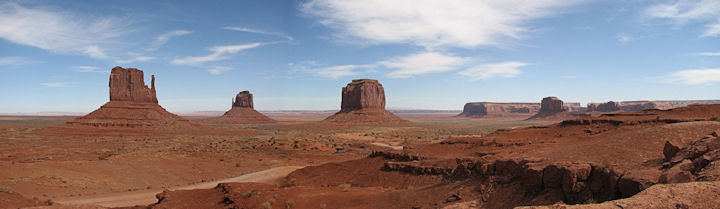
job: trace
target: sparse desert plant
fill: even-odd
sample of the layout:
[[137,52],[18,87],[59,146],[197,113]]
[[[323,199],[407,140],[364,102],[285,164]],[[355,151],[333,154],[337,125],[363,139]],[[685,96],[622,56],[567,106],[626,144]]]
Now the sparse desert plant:
[[325,203],[321,203],[323,204],[320,204],[320,208],[322,209],[326,209],[327,205]]
[[346,192],[348,192],[351,187],[351,185],[349,183],[346,183],[338,185],[338,187],[341,191]]
[[249,198],[253,196],[258,195],[260,193],[259,190],[255,189],[252,190],[247,192],[242,195],[246,198]]
[[294,207],[295,205],[295,204],[294,200],[290,200],[286,201],[286,209],[290,209]]
[[265,209],[272,209],[272,203],[268,202],[270,201],[267,201],[263,202],[260,206],[260,208]]
[[0,191],[1,193],[14,194],[14,191],[10,189],[6,188],[4,188],[0,187]]
[[294,178],[285,178],[283,181],[282,187],[290,187],[295,186],[296,179]]
[[710,119],[714,121],[716,121],[720,120],[717,115],[715,115],[710,118]]

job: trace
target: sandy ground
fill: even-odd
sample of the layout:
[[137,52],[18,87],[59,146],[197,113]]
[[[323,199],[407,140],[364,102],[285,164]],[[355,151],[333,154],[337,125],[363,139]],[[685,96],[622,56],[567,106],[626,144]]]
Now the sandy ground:
[[[151,204],[157,201],[155,195],[162,192],[164,190],[159,190],[149,190],[137,191],[114,193],[80,197],[62,198],[55,200],[57,203],[71,205],[79,205],[84,204],[97,205],[107,207],[120,207]],[[247,174],[231,178],[216,181],[184,186],[170,189],[171,190],[182,190],[203,189],[207,189],[215,187],[220,183],[241,182],[272,183],[279,179],[296,170],[302,168],[301,166],[283,166]]]

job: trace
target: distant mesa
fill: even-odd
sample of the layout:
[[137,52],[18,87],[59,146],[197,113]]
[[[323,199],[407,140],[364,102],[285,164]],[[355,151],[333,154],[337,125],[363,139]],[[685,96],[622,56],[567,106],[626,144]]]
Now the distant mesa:
[[246,90],[238,93],[233,100],[231,109],[223,114],[222,116],[216,118],[212,118],[201,120],[200,121],[205,123],[226,124],[259,124],[276,123],[277,121],[270,118],[259,112],[254,109],[253,96],[250,92]]
[[579,117],[590,116],[590,114],[582,113],[583,112],[571,111],[574,109],[579,109],[580,106],[579,103],[571,103],[571,105],[566,105],[563,101],[556,97],[546,97],[541,100],[541,107],[538,113],[527,119],[530,120],[562,120],[571,119]]
[[527,117],[537,113],[541,107],[540,103],[504,103],[482,102],[473,102],[469,103],[466,103],[463,109],[463,112],[456,116],[463,117],[471,117],[475,118],[490,117],[511,117],[515,116],[520,117]]
[[369,79],[356,79],[351,82],[342,88],[342,95],[341,110],[333,115],[328,117],[323,121],[341,123],[381,124],[396,123],[409,123],[385,109],[385,95],[383,86],[377,80]]
[[109,81],[109,85],[110,101],[105,104],[98,109],[84,116],[55,127],[48,128],[47,133],[66,133],[71,134],[75,133],[106,134],[121,134],[137,132],[143,133],[148,131],[157,132],[172,132],[180,130],[189,130],[197,127],[184,118],[183,118],[167,111],[159,105],[156,95],[155,82],[155,78],[153,74],[150,88],[145,84],[143,71],[133,68],[123,68],[118,66],[112,69]]

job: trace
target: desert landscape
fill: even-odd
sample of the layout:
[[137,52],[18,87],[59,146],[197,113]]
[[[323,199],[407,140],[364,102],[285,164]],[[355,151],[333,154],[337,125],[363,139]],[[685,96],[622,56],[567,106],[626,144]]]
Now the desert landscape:
[[615,209],[720,209],[720,37],[720,3],[716,0],[598,1],[357,0],[169,1],[86,1],[8,0],[0,3],[0,209],[171,209],[342,209],[558,209],[562,208]]

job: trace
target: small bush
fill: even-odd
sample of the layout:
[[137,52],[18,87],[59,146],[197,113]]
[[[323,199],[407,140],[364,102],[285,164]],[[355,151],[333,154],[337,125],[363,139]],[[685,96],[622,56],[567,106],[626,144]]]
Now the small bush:
[[338,185],[338,187],[341,191],[346,192],[348,192],[351,187],[351,185],[349,183],[346,183]]
[[285,178],[283,181],[282,187],[290,187],[295,186],[296,179],[294,178]]
[[1,188],[0,186],[0,192],[10,194],[14,194],[14,191],[10,190],[12,189],[5,188]]
[[255,189],[252,190],[243,194],[244,197],[246,198],[250,198],[250,197],[258,195],[260,193],[259,190]]
[[268,201],[264,202],[260,205],[260,208],[265,209],[272,209],[272,204]]
[[295,206],[295,202],[293,200],[290,200],[286,201],[286,209],[290,209],[294,207]]
[[326,209],[327,205],[325,203],[321,203],[323,204],[320,204],[320,208],[322,209]]
[[715,115],[711,117],[711,120],[716,121],[720,120],[719,119],[717,115]]

